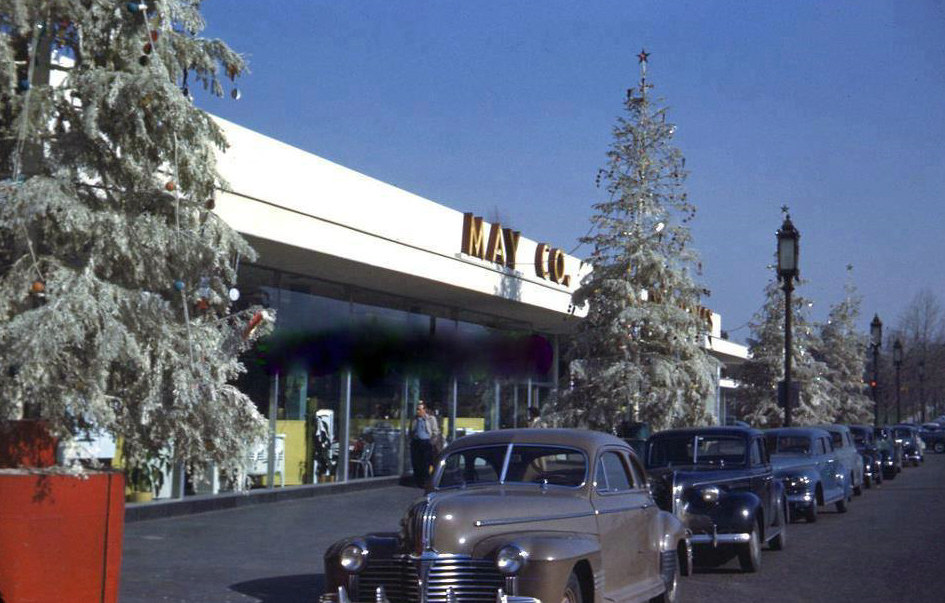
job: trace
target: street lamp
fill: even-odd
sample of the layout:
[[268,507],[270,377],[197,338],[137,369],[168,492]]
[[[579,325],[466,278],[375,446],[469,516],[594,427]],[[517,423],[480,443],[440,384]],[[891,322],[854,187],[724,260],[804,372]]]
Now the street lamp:
[[791,352],[792,348],[791,307],[791,296],[794,286],[794,281],[798,279],[799,273],[798,261],[799,257],[799,243],[800,233],[793,225],[785,205],[782,209],[785,215],[784,221],[777,233],[778,280],[783,282],[782,288],[785,294],[785,349],[783,399],[784,403],[784,427],[791,427],[791,408],[793,393],[791,378]]
[[877,393],[878,381],[878,353],[882,343],[882,321],[879,319],[878,314],[874,314],[874,318],[870,324],[870,344],[873,354],[873,367],[872,378],[870,381],[871,394],[874,405],[874,425],[879,426]]
[[897,338],[893,347],[893,360],[895,368],[896,405],[897,415],[897,423],[901,423],[901,410],[900,387],[900,370],[902,362],[902,342]]

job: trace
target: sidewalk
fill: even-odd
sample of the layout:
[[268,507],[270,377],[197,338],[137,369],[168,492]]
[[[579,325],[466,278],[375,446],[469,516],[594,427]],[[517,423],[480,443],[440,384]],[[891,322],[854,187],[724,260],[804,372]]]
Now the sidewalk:
[[126,524],[120,591],[121,603],[161,601],[214,602],[314,602],[323,590],[323,554],[331,543],[342,537],[373,531],[397,531],[402,514],[411,501],[423,493],[419,488],[381,484],[370,489],[267,504],[256,504],[230,509]]

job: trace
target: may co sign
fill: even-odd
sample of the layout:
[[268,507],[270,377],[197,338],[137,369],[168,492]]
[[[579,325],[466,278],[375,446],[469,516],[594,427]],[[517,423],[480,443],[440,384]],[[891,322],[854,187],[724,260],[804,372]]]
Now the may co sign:
[[[516,265],[516,256],[521,233],[510,228],[504,228],[498,223],[491,224],[488,239],[486,239],[483,218],[468,212],[464,214],[461,253],[513,269]],[[569,287],[572,277],[565,273],[565,255],[563,249],[550,247],[547,243],[539,243],[536,247],[534,262],[536,276]]]

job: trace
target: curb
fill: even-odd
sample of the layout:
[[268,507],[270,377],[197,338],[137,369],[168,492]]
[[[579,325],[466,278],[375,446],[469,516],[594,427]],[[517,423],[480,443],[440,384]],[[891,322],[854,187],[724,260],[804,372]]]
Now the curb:
[[401,476],[384,477],[361,479],[339,483],[323,483],[279,488],[252,490],[247,492],[191,496],[181,499],[176,499],[146,503],[127,503],[125,510],[125,522],[130,523],[230,509],[253,505],[289,501],[398,485],[403,481]]

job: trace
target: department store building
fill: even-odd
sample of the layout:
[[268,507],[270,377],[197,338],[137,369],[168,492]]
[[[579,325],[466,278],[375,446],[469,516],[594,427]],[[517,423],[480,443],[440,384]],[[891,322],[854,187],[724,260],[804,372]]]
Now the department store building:
[[[276,310],[276,330],[243,359],[248,371],[238,383],[269,420],[277,462],[256,456],[260,484],[294,485],[405,474],[410,471],[408,428],[420,399],[435,411],[447,440],[476,431],[526,426],[528,406],[542,407],[553,394],[562,373],[560,350],[586,311],[571,305],[571,295],[588,269],[562,248],[570,242],[542,240],[541,233],[521,232],[433,202],[221,119],[230,146],[217,165],[228,186],[217,194],[215,212],[250,241],[260,257],[239,264],[237,285],[242,294],[239,304],[260,304]],[[745,348],[719,338],[720,316],[712,315],[713,333],[706,345],[727,365],[744,361]],[[706,403],[718,414],[720,394]],[[734,385],[720,379],[720,389]]]

